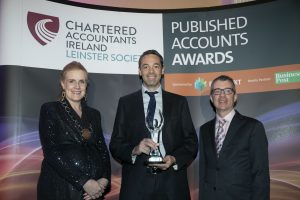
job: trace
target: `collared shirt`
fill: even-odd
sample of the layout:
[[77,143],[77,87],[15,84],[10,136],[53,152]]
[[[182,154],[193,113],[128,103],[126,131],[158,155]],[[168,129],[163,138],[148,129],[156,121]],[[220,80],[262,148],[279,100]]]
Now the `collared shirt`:
[[[159,92],[155,94],[156,106],[154,117],[154,119],[160,119],[160,117],[159,112],[163,113],[163,104],[162,95],[162,91],[161,84],[155,91],[156,91]],[[143,84],[142,86],[142,91],[144,107],[144,112],[145,118],[146,118],[148,106],[150,100],[150,96],[146,93],[145,92],[145,91],[149,91]],[[165,149],[163,144],[162,135],[163,134],[161,130],[159,141],[159,147],[162,155],[164,158],[166,154]],[[151,91],[151,92],[155,92],[153,91]]]
[[226,122],[223,128],[224,128],[225,133],[225,137],[227,133],[231,122],[236,112],[234,109],[223,118],[221,118],[217,113],[216,116],[215,131],[215,133],[217,133],[218,125],[218,121],[224,119],[226,120]]

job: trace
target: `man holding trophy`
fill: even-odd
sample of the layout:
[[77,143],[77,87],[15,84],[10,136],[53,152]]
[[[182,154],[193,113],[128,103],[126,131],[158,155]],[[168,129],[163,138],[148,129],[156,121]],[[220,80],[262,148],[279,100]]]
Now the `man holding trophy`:
[[109,148],[113,157],[122,164],[122,178],[121,189],[119,199],[124,200],[132,199],[137,200],[190,200],[190,194],[187,177],[187,168],[191,162],[195,159],[198,151],[198,140],[190,114],[187,101],[185,97],[165,91],[161,86],[161,78],[164,73],[163,58],[156,50],[148,50],[143,53],[139,60],[139,75],[142,81],[142,88],[138,91],[120,98]]

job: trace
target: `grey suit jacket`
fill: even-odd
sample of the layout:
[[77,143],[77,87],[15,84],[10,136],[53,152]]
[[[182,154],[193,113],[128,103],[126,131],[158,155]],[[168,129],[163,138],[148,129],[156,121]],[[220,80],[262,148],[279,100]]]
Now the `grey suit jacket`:
[[244,116],[237,112],[233,118],[224,141],[223,146],[217,159],[214,140],[215,128],[215,118],[201,126],[200,131],[200,159],[199,157],[200,175],[199,196],[201,200],[268,200],[270,191],[269,165],[268,160],[268,143],[264,128],[262,123],[255,119]]
[[138,155],[133,165],[131,154],[134,147],[139,144],[142,139],[150,136],[145,125],[145,117],[141,90],[136,92],[120,98],[119,102],[112,135],[110,145],[110,149],[112,156],[122,164],[122,182],[120,196],[120,200],[124,200],[133,199],[137,200],[142,199],[144,195],[150,192],[156,186],[155,177],[163,176],[163,179],[160,179],[160,187],[163,187],[168,195],[167,199],[174,200],[181,200],[190,199],[190,196],[187,177],[187,168],[191,162],[195,159],[198,149],[198,140],[191,118],[187,102],[185,98],[181,96],[164,91],[162,91],[163,107],[164,124],[162,132],[163,142],[167,155],[175,156],[178,167],[178,170],[174,170],[172,166],[167,170],[158,176],[147,173],[147,168],[144,164],[147,157],[145,154]]

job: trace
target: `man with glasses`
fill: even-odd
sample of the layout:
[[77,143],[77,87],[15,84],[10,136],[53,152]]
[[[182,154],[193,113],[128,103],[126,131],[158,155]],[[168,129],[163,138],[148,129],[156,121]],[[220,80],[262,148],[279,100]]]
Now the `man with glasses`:
[[236,88],[233,80],[230,76],[221,75],[213,80],[211,86],[210,100],[214,107],[216,114],[215,118],[200,127],[200,173],[199,200],[266,200],[270,199],[270,182],[268,162],[268,143],[263,124],[255,119],[242,115],[234,109],[237,99]]

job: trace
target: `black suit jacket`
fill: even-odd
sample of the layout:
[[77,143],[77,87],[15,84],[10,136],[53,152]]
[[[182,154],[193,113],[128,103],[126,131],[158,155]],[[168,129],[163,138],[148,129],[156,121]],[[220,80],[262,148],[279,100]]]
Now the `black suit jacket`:
[[200,190],[199,192],[200,200],[269,200],[270,184],[268,161],[268,144],[263,124],[255,119],[244,116],[236,112],[236,113],[232,120],[219,155],[217,159],[214,140],[215,130],[215,122],[216,118],[208,122],[201,126],[200,131]]
[[165,190],[168,195],[165,200],[185,200],[190,198],[187,176],[187,168],[191,162],[195,159],[198,149],[198,142],[196,133],[190,115],[187,101],[184,97],[164,91],[162,91],[163,107],[164,125],[162,131],[163,142],[166,151],[166,155],[171,155],[175,157],[178,167],[176,171],[172,167],[158,175],[154,175],[149,173],[144,163],[147,158],[145,154],[138,155],[133,165],[131,153],[134,147],[139,144],[142,139],[150,136],[145,125],[145,118],[142,91],[139,91],[120,98],[110,144],[110,149],[112,156],[122,164],[122,182],[120,196],[120,200],[127,200],[132,199],[136,200],[143,199],[144,195],[150,192],[154,187],[158,187],[156,180],[159,176],[164,178],[160,180],[159,186]]

